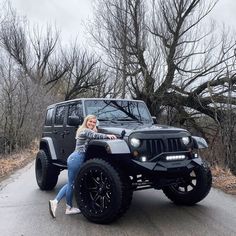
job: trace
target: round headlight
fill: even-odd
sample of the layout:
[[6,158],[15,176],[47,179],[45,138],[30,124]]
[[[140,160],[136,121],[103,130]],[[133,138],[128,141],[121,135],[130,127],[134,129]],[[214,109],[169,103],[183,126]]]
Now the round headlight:
[[184,145],[188,145],[190,142],[190,138],[188,137],[182,137],[182,141]]
[[140,146],[141,142],[139,139],[135,138],[131,138],[130,143],[132,146],[136,148]]

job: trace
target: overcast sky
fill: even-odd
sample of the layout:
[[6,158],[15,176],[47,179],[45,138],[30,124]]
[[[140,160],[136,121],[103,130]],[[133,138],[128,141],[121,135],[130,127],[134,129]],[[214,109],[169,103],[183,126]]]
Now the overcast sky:
[[[55,24],[61,31],[61,35],[64,41],[68,41],[74,38],[78,35],[78,39],[84,40],[83,33],[84,33],[83,26],[83,22],[86,22],[87,19],[92,16],[92,4],[93,0],[11,0],[13,7],[17,10],[19,14],[27,16],[27,17],[31,23],[37,23],[38,25]],[[219,23],[223,22],[236,30],[236,0],[220,0],[211,16]]]
[[77,36],[79,38],[83,38],[83,24],[92,14],[92,0],[10,0],[13,6],[17,11],[21,15],[25,15],[32,24],[36,23],[40,26],[49,24],[56,25],[61,31],[61,35],[64,41],[68,40],[73,39]]

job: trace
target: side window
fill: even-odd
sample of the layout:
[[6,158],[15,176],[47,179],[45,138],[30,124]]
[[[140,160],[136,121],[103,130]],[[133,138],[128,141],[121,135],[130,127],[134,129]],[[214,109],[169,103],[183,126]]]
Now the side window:
[[48,108],[46,115],[45,121],[45,125],[48,126],[52,125],[53,110],[53,108],[49,109]]
[[77,103],[71,104],[69,107],[68,117],[71,116],[83,117],[83,113],[82,104],[80,101]]
[[53,124],[58,125],[63,125],[65,114],[65,106],[60,106],[56,108],[55,119],[55,123]]

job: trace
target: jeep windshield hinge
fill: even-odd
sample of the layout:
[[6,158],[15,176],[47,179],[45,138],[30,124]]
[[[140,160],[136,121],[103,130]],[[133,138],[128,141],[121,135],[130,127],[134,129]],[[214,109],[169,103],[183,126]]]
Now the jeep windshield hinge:
[[122,130],[121,135],[121,139],[123,139],[126,133],[126,131],[124,130]]

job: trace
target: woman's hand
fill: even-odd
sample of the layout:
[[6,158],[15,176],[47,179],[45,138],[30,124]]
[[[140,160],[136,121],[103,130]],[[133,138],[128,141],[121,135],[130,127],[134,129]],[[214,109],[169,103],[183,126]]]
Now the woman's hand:
[[96,125],[92,130],[95,132],[98,132]]
[[117,137],[115,135],[109,134],[106,136],[110,139],[117,139]]

